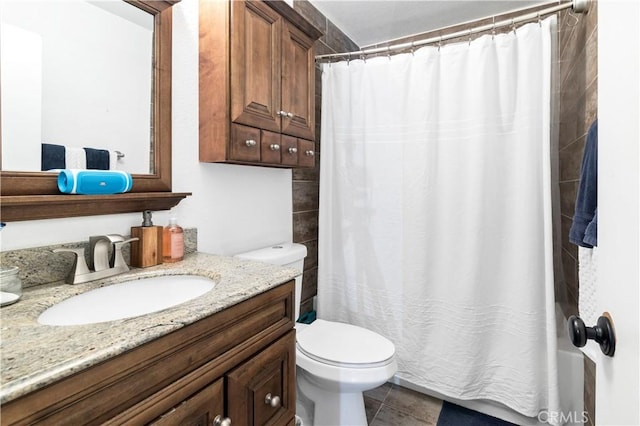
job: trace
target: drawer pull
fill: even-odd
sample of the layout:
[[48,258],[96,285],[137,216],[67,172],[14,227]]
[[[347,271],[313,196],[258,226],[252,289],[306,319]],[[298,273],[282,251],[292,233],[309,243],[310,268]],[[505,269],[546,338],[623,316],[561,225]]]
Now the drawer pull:
[[294,116],[294,114],[290,112],[286,113],[286,116],[289,118],[293,118]]
[[250,140],[246,140],[245,143],[247,147],[251,147],[256,146],[257,142],[255,140],[249,139]]
[[213,422],[213,426],[231,426],[232,423],[230,418],[226,417],[223,418],[222,415],[218,415],[214,418]]
[[296,154],[298,150],[298,149],[294,147],[290,147],[288,150],[289,153],[292,154]]
[[276,144],[272,144],[271,143],[270,148],[272,151],[276,151],[280,149],[280,145]]
[[308,156],[313,157],[315,153],[314,152],[313,150],[307,150],[306,152],[305,150],[305,155]]
[[271,393],[268,393],[265,398],[265,404],[269,405],[273,408],[276,408],[280,406],[281,402],[281,398],[278,396],[272,396]]

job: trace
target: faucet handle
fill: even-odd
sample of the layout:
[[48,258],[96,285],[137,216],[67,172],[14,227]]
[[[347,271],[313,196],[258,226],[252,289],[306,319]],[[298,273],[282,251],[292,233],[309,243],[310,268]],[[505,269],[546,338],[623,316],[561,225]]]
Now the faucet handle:
[[70,271],[65,281],[70,284],[74,284],[76,281],[76,277],[82,275],[90,273],[90,271],[86,264],[84,252],[84,248],[60,248],[52,250],[54,253],[63,252],[70,252],[75,254],[74,262]]
[[114,241],[113,244],[114,248],[111,259],[110,263],[112,268],[122,268],[124,272],[130,269],[124,260],[122,253],[122,246],[125,244],[130,243],[134,241],[138,241],[140,238],[134,237],[126,240],[124,238],[120,241]]

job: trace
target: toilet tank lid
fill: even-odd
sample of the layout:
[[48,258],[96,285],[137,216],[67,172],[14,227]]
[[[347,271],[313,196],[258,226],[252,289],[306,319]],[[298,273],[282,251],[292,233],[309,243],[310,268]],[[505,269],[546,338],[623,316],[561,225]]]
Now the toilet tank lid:
[[243,253],[236,254],[235,257],[263,262],[266,263],[280,265],[285,265],[304,259],[307,254],[307,249],[305,245],[294,243],[283,243]]

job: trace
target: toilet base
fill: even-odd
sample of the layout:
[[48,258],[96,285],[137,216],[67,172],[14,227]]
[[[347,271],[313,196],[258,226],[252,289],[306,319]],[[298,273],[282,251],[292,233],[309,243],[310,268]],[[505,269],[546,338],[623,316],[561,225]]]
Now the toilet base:
[[[367,422],[363,394],[362,392],[344,392],[328,391],[313,385],[307,378],[305,372],[298,368],[297,371],[297,385],[298,395],[296,412],[302,419],[305,426],[334,426],[338,425],[361,426],[367,426]],[[313,418],[309,415],[313,412]]]

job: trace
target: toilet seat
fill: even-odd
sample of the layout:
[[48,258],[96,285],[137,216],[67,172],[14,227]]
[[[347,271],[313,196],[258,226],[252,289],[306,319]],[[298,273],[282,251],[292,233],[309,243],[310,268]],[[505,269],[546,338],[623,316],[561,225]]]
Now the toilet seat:
[[306,356],[318,362],[332,366],[350,368],[374,368],[386,366],[393,360],[395,353],[395,348],[392,342],[380,335],[364,328],[348,324],[318,319],[308,326],[298,331],[296,341],[297,349]]

